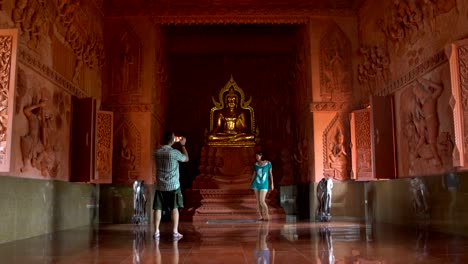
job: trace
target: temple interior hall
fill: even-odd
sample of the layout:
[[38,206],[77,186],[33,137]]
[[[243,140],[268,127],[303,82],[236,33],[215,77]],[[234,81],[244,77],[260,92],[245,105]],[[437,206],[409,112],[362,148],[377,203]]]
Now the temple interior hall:
[[[468,52],[468,2],[463,0],[290,0],[286,1],[248,0],[0,0],[0,263],[468,263],[468,120]],[[153,197],[158,183],[154,151],[163,144],[162,136],[169,129],[186,138],[185,147],[191,159],[178,167],[184,206],[179,212],[181,239],[172,240],[170,212],[162,211],[161,239],[153,239]],[[251,186],[257,151],[271,162],[274,187],[266,195],[270,221],[259,221],[256,198]],[[180,141],[171,147],[182,150]]]

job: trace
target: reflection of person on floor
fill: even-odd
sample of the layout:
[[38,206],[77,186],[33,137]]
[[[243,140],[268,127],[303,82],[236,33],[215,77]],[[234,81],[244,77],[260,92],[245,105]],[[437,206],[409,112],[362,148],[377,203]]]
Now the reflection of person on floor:
[[179,263],[179,258],[178,241],[180,240],[173,240],[172,243],[172,252],[168,252],[167,254],[167,258],[165,257],[163,262],[159,246],[159,240],[156,240],[156,244],[155,253],[156,259],[155,263],[160,264],[164,263],[177,264]]
[[273,192],[274,188],[272,169],[272,165],[270,161],[264,160],[262,151],[257,151],[255,156],[257,161],[254,166],[254,169],[252,177],[251,186],[255,193],[257,203],[257,207],[261,217],[259,220],[269,221],[269,216],[268,207],[265,200],[269,187],[269,183],[271,180],[271,189]]
[[145,237],[146,231],[145,227],[140,225],[135,225],[133,231],[134,235],[133,246],[133,264],[140,264],[142,261],[142,256],[144,255],[145,243]]
[[269,225],[268,223],[264,223],[259,226],[258,233],[258,235],[255,253],[254,252],[255,262],[257,264],[270,264],[274,263],[274,259],[275,253],[273,249],[271,253],[270,250],[267,244],[267,238],[269,231]]
[[445,175],[445,177],[442,177],[442,185],[447,191],[450,197],[449,203],[447,204],[448,208],[448,216],[449,221],[453,221],[457,218],[454,217],[454,210],[456,205],[457,195],[457,191],[459,184],[459,179],[457,171],[458,167],[454,167],[452,171]]
[[319,231],[320,239],[320,255],[319,253],[320,260],[322,264],[331,264],[335,263],[335,259],[333,249],[333,242],[330,228],[328,226],[324,227],[320,227]]

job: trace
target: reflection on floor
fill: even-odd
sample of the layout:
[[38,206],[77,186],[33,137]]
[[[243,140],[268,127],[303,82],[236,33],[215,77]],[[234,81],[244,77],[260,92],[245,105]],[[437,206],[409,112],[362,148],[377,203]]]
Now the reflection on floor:
[[172,263],[331,263],[406,263],[468,263],[468,238],[432,233],[428,227],[412,230],[404,230],[389,226],[367,226],[363,224],[347,222],[316,223],[311,222],[240,222],[219,221],[221,222],[195,224],[186,222],[181,223],[180,232],[185,235],[180,241],[171,240],[170,223],[162,223],[161,237],[159,241],[153,240],[151,229],[147,226],[119,225],[104,225],[94,228],[80,228],[0,245],[0,263],[7,263]]

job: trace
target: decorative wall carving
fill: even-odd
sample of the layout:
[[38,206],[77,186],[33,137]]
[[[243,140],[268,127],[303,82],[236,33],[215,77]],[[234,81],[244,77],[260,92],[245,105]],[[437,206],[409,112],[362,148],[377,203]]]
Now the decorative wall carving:
[[309,162],[312,162],[312,159],[309,154],[310,143],[304,128],[300,132],[299,128],[295,131],[294,146],[292,156],[295,167],[294,168],[294,180],[297,182],[308,182],[310,181],[309,177],[310,173],[309,166]]
[[112,93],[117,94],[138,93],[140,86],[140,57],[141,47],[139,40],[131,30],[127,29],[122,32],[115,38],[112,52],[114,60],[112,64]]
[[54,22],[56,27],[67,43],[71,48],[76,56],[75,66],[76,70],[73,80],[76,82],[80,72],[82,71],[81,67],[86,66],[92,69],[95,68],[102,68],[105,62],[104,47],[101,29],[89,28],[89,14],[85,14],[82,8],[80,8],[81,0],[58,0],[57,5],[57,16]]
[[[404,160],[402,163],[403,171],[403,175],[411,175],[409,176],[424,175],[439,172],[444,172],[450,170],[452,166],[453,137],[452,132],[447,125],[442,126],[439,117],[439,108],[440,98],[445,89],[442,83],[425,78],[420,77],[409,85],[400,95],[400,107],[399,112],[401,132],[400,147],[400,152]],[[446,106],[449,103],[445,102]]]
[[98,179],[112,179],[112,165],[113,143],[113,113],[105,111],[98,111],[97,118],[97,137],[96,160],[96,164],[98,175]]
[[[21,41],[31,50],[38,54],[41,59],[55,70],[59,71],[61,75],[85,90],[85,94],[90,92],[85,89],[93,90],[98,85],[95,81],[87,87],[83,87],[83,73],[88,69],[102,69],[104,62],[104,49],[102,31],[97,23],[93,23],[94,15],[98,11],[92,10],[91,5],[81,5],[81,0],[62,0],[54,1],[32,0],[16,0],[15,5],[11,12],[11,19],[20,30],[21,34]],[[52,65],[46,60],[52,55]]]
[[16,0],[15,5],[12,11],[12,19],[16,26],[16,27],[20,29],[23,37],[25,37],[28,47],[32,49],[37,49],[40,42],[44,40],[44,36],[46,36],[50,25],[45,13],[46,5],[45,1],[31,0]]
[[82,98],[88,96],[84,92],[71,82],[65,78],[48,66],[41,60],[27,50],[20,48],[19,50],[18,57],[19,61],[30,67],[44,77],[66,91],[70,94]]
[[335,111],[344,112],[349,111],[352,105],[350,102],[314,102],[310,104],[310,111],[313,112],[319,112],[323,111],[325,112],[330,111],[337,112]]
[[403,51],[403,47],[409,44],[413,44],[416,42],[420,35],[424,33],[424,26],[428,32],[437,32],[437,27],[436,20],[438,16],[457,8],[456,0],[444,0],[440,1],[428,0],[419,1],[407,0],[397,0],[389,7],[391,12],[386,12],[387,15],[382,19],[378,21],[378,23],[387,40],[387,47],[399,55]]
[[331,177],[337,180],[345,180],[350,178],[350,167],[351,169],[349,142],[350,138],[349,131],[349,119],[343,114],[338,113],[332,120],[323,133],[323,145],[324,149],[323,153],[324,163],[324,177]]
[[20,139],[21,152],[23,164],[20,170],[23,173],[31,173],[31,170],[38,170],[41,176],[55,178],[63,176],[67,169],[64,165],[63,158],[66,154],[65,142],[68,138],[69,123],[71,111],[71,97],[62,91],[53,90],[43,87],[39,88],[29,87],[27,96],[30,100],[23,105],[22,110],[27,121],[28,127],[26,134],[22,135]]
[[365,46],[361,46],[359,50],[359,54],[361,58],[361,62],[358,66],[358,79],[359,83],[365,87],[368,93],[373,94],[377,87],[382,87],[388,82],[389,78],[389,66],[390,62],[389,57],[386,51],[381,47],[377,46],[369,47]]
[[12,145],[12,129],[14,108],[13,101],[15,94],[15,84],[16,64],[18,35],[16,30],[2,30],[0,33],[0,171],[5,172],[10,172],[10,165]]
[[349,101],[353,91],[352,82],[351,46],[351,42],[340,28],[335,23],[323,36],[320,42],[320,94],[323,101]]
[[141,136],[136,126],[129,119],[124,119],[114,132],[113,172],[115,182],[124,183],[130,183],[138,179],[141,168]]
[[445,55],[445,51],[440,51],[409,71],[408,73],[399,78],[392,81],[383,88],[384,89],[374,91],[376,95],[386,95],[391,94],[395,92],[399,89],[405,86],[419,76],[439,66],[447,61],[447,56]]

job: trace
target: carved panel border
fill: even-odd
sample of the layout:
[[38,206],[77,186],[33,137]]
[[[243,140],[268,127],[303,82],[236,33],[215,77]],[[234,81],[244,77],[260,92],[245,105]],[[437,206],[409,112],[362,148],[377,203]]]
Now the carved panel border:
[[96,163],[96,167],[98,174],[98,178],[94,181],[96,182],[104,183],[102,182],[111,183],[112,181],[112,171],[113,149],[113,112],[107,111],[98,111],[97,116],[97,144]]
[[[329,149],[328,146],[329,144],[328,139],[329,137],[328,136],[332,128],[336,127],[336,123],[337,123],[339,118],[339,114],[337,113],[334,117],[329,123],[322,135],[323,145],[323,162],[324,174],[325,176],[328,172],[329,174],[329,167],[328,162],[329,164],[328,153]],[[333,175],[330,176],[333,177]]]
[[453,100],[452,100],[451,104],[453,108],[454,127],[455,137],[455,150],[453,164],[455,166],[459,166],[464,167],[468,166],[468,155],[467,151],[468,147],[468,122],[464,119],[468,118],[468,39],[454,42],[451,46],[450,62],[451,82]]
[[0,54],[3,62],[0,65],[0,72],[2,77],[0,79],[1,98],[2,106],[1,104],[2,111],[0,111],[1,122],[0,141],[0,172],[9,172],[10,168],[12,145],[13,122],[15,87],[16,65],[18,43],[18,31],[15,29],[11,29],[7,30],[0,30]]
[[339,111],[343,112],[348,111],[351,109],[352,105],[350,102],[312,102],[310,105],[310,112],[330,112],[330,111],[334,112]]
[[82,90],[53,69],[42,62],[39,58],[34,55],[30,53],[25,49],[20,47],[19,49],[18,56],[19,61],[34,70],[42,76],[49,80],[72,95],[76,96],[79,98],[83,98],[89,96]]
[[186,24],[184,25],[201,24],[203,25],[208,24],[228,24],[232,23],[237,24],[307,24],[311,18],[307,16],[235,16],[237,15],[229,16],[206,16],[156,16],[152,18],[153,23],[158,24]]
[[352,160],[352,177],[356,180],[369,180],[373,178],[373,174],[371,160],[372,162],[371,143],[370,116],[370,107],[365,109],[357,110],[351,113],[351,132],[352,152],[351,156]]
[[420,64],[403,76],[393,81],[382,89],[376,91],[376,95],[385,96],[393,93],[407,85],[409,83],[413,81],[418,77],[425,73],[430,71],[435,68],[444,63],[448,60],[444,50],[443,50],[428,58],[427,60]]

